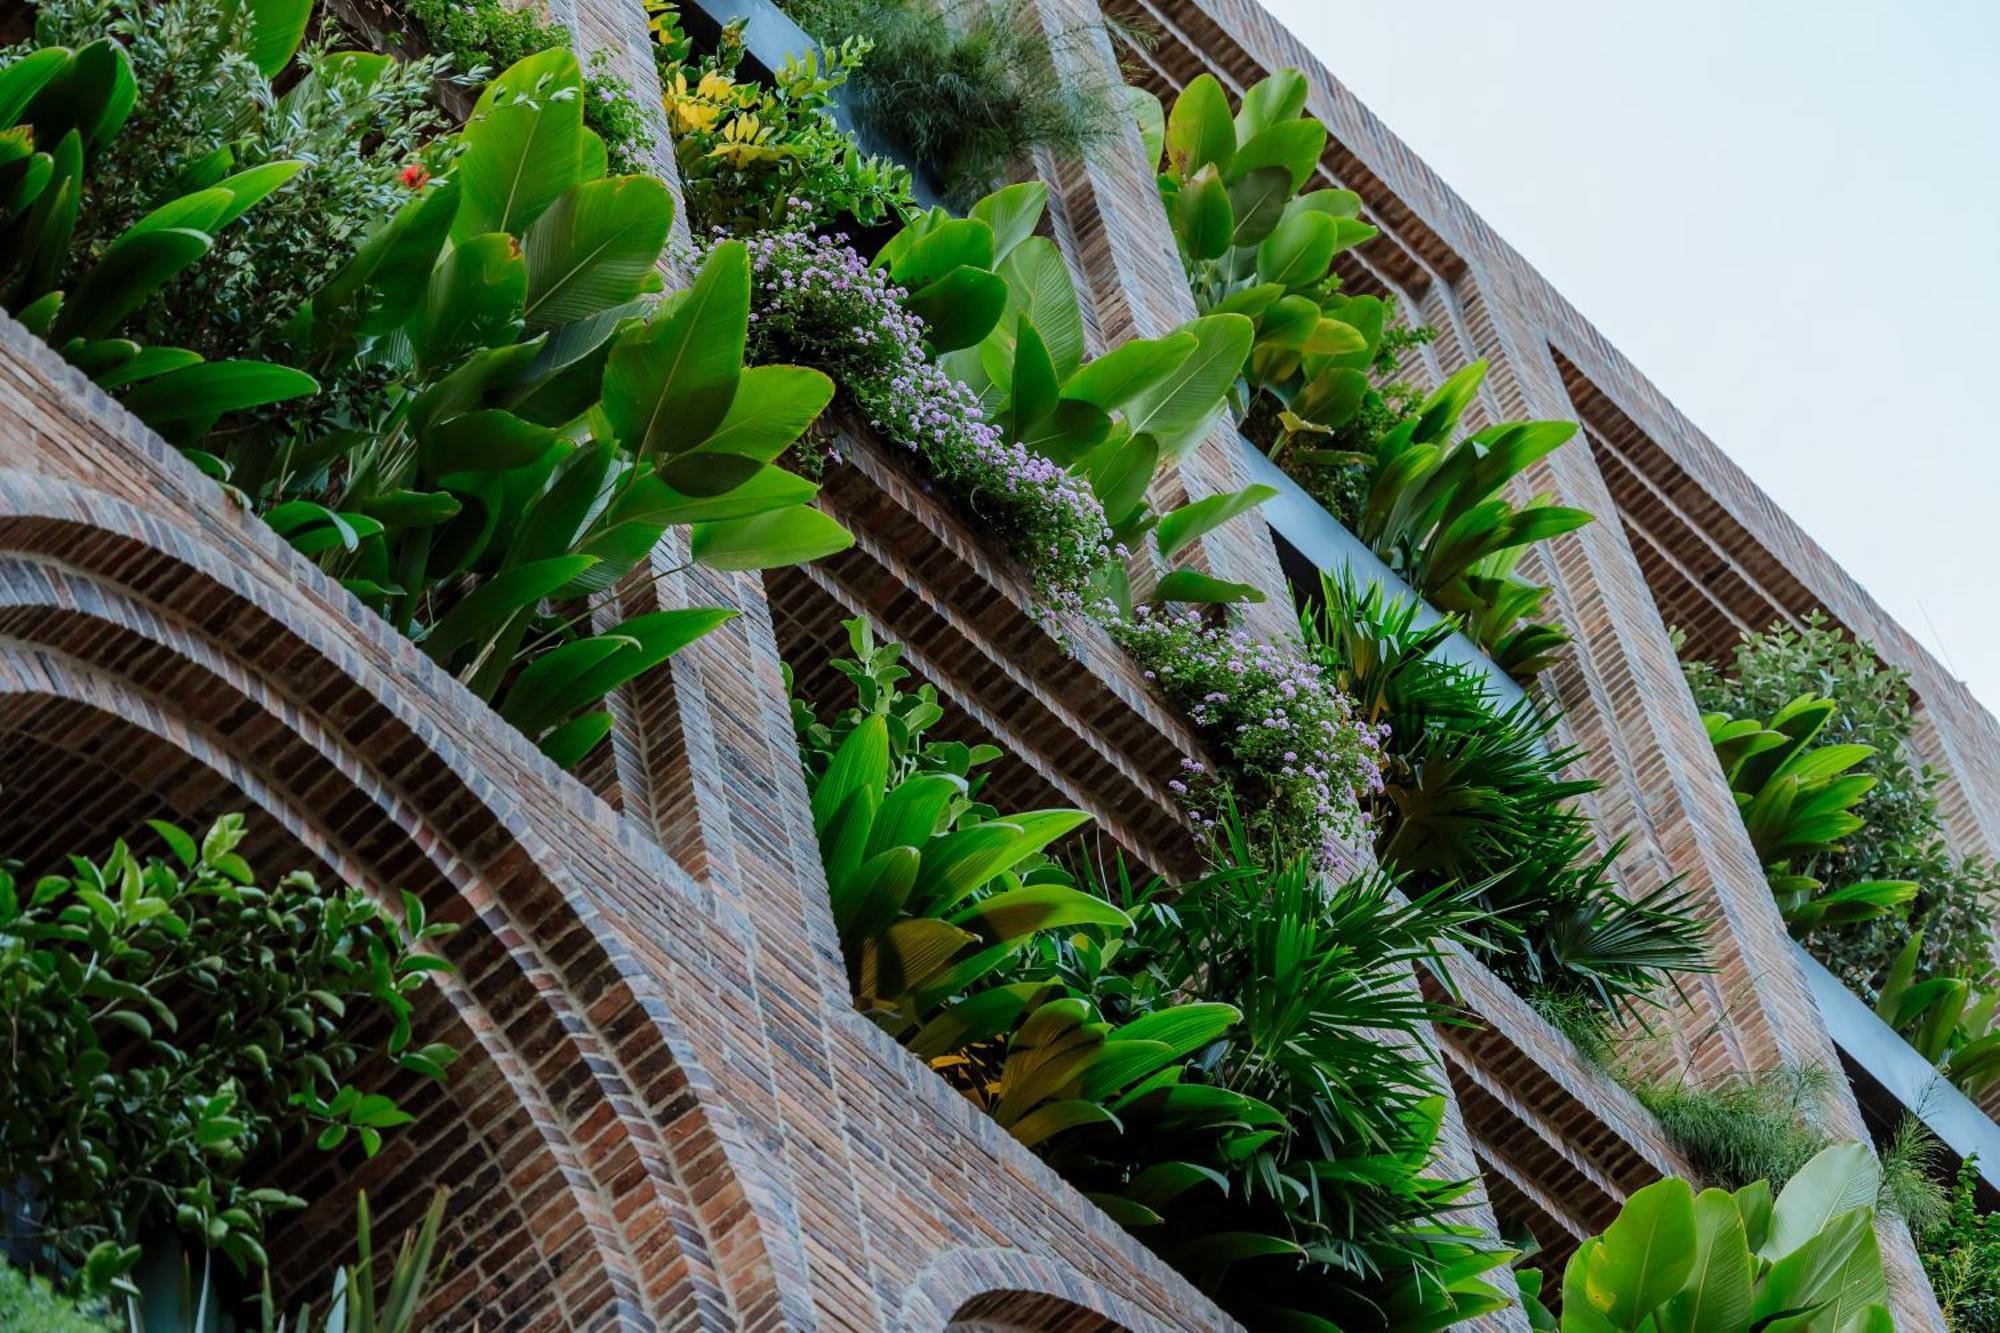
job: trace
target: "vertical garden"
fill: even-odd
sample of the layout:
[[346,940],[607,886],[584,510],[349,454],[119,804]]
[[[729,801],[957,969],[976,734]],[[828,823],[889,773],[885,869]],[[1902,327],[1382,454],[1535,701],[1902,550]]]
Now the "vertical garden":
[[[1420,388],[1412,357],[1433,335],[1342,275],[1376,233],[1357,194],[1320,183],[1329,140],[1294,69],[1230,96],[1203,74],[1167,106],[1124,84],[1103,54],[1147,34],[1108,21],[1051,36],[1026,2],[935,11],[912,0],[792,0],[806,44],[774,60],[734,24],[648,2],[660,111],[530,9],[416,0],[392,14],[305,0],[36,0],[0,58],[0,307],[108,393],[563,769],[605,771],[620,697],[733,614],[697,605],[630,613],[634,592],[688,570],[781,576],[856,545],[824,499],[863,453],[946,504],[1029,595],[1024,618],[1065,647],[1117,652],[1193,744],[1156,782],[1175,800],[1173,864],[1153,864],[1075,807],[1016,808],[1025,770],[864,614],[786,641],[798,756],[854,1007],[1249,1328],[1440,1329],[1519,1302],[1542,1328],[1887,1329],[1876,1206],[1908,1214],[1969,1329],[1990,1327],[1972,1202],[1948,1212],[1865,1147],[1796,1136],[1730,1157],[1751,1121],[1795,1118],[1764,1085],[1692,1090],[1631,1078],[1705,1175],[1644,1189],[1557,1274],[1479,1223],[1477,1164],[1452,1152],[1437,1026],[1472,1021],[1435,995],[1470,958],[1608,1064],[1660,1024],[1705,953],[1686,885],[1638,881],[1589,812],[1592,789],[1540,674],[1567,650],[1523,557],[1594,517],[1522,491],[1574,423],[1490,420],[1478,362]],[[60,865],[0,864],[0,1190],[9,1208],[0,1314],[53,1327],[131,1327],[172,1301],[272,1326],[266,1223],[307,1206],[283,1176],[311,1153],[380,1152],[414,1117],[378,1085],[392,1074],[444,1083],[457,1053],[421,1029],[421,995],[449,970],[416,896],[262,877],[243,858],[240,818],[194,836],[168,823],[113,830]],[[1990,944],[1977,909],[1994,871],[1950,855],[1895,682],[1853,644],[1817,626],[1751,639],[1727,668],[1692,663],[1688,677],[1787,924],[1957,1084],[1976,1094],[2000,1071]],[[1157,228],[1187,278],[1186,320],[1153,336],[1107,337],[1065,251],[1046,167],[1133,147],[1157,181]],[[1211,550],[1277,493],[1263,484],[1189,494],[1191,459],[1258,449],[1380,561],[1386,584],[1326,573],[1278,620],[1243,616],[1270,591],[1219,576]],[[418,1328],[443,1201],[383,1273],[357,1200],[354,1266],[286,1328]],[[1440,652],[1462,634],[1484,666]]]

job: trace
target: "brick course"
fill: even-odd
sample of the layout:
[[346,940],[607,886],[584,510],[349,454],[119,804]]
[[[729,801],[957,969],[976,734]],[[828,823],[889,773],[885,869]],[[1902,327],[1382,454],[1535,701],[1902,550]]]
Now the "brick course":
[[[823,500],[860,538],[852,553],[765,579],[692,570],[629,584],[606,618],[655,605],[727,605],[741,615],[617,697],[615,742],[581,777],[567,775],[16,325],[0,316],[0,759],[10,793],[0,828],[19,855],[83,849],[142,820],[249,809],[258,867],[304,865],[384,895],[406,886],[461,930],[447,946],[460,969],[425,1006],[429,1030],[470,1050],[444,1090],[399,1085],[426,1114],[376,1159],[305,1154],[283,1168],[315,1204],[272,1237],[284,1285],[315,1291],[349,1225],[352,1188],[369,1188],[388,1238],[414,1220],[434,1182],[455,1188],[433,1310],[440,1328],[1196,1329],[1232,1327],[1223,1314],[850,1007],[780,681],[780,644],[826,650],[840,615],[864,615],[941,691],[954,726],[1009,748],[993,787],[1015,804],[1077,803],[1147,866],[1187,869],[1194,846],[1160,783],[1199,744],[1098,629],[1041,624],[1020,571],[858,431]],[[1966,845],[2000,845],[2000,726],[1292,38],[1245,0],[1115,0],[1106,11],[1156,22],[1164,38],[1137,67],[1163,93],[1208,68],[1234,92],[1283,63],[1306,69],[1332,140],[1320,175],[1359,191],[1384,237],[1342,263],[1352,288],[1397,294],[1441,332],[1419,360],[1436,377],[1485,355],[1494,367],[1473,416],[1583,416],[1595,436],[1550,458],[1533,481],[1604,520],[1535,556],[1575,645],[1548,680],[1605,789],[1594,801],[1607,835],[1629,835],[1637,874],[1691,876],[1721,970],[1693,987],[1676,1052],[1701,1076],[1834,1055],[1674,666],[1662,611],[1821,604],[1913,673],[1928,749],[1952,769],[1951,825]],[[1452,1093],[1443,1170],[1483,1178],[1490,1200],[1532,1225],[1553,1268],[1635,1188],[1686,1167],[1646,1112],[1475,961],[1451,967],[1470,1025],[1441,1028],[1436,1046]],[[1078,277],[1093,347],[1162,332],[1194,314],[1135,134],[1089,163],[1038,161],[1052,192],[1050,227]],[[1196,563],[1268,593],[1251,624],[1287,634],[1290,601],[1267,531],[1241,522],[1203,540]],[[551,11],[642,92],[655,84],[637,5],[564,0]],[[1244,484],[1239,442],[1220,428],[1156,488],[1165,505]],[[1904,1231],[1883,1227],[1902,1328],[1942,1327]],[[1071,33],[1099,16],[1090,0],[1036,0],[1046,29]],[[1735,574],[1727,597],[1687,571],[1704,550]],[[1110,62],[1110,46],[1070,43],[1064,61]],[[1843,1098],[1837,1128],[1858,1134],[1859,1112]],[[1518,1309],[1481,1326],[1525,1328]],[[652,571],[681,563],[670,539]]]

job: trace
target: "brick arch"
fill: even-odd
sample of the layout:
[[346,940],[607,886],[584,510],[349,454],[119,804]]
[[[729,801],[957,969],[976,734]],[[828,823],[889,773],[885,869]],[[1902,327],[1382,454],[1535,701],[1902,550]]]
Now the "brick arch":
[[925,1265],[905,1292],[897,1328],[908,1333],[1166,1333],[1167,1327],[1099,1283],[1052,1259],[1007,1248],[959,1248],[942,1252]]
[[[488,1173],[533,1216],[539,1310],[561,1312],[564,1327],[743,1327],[780,1305],[755,1164],[660,994],[586,895],[564,890],[566,866],[528,820],[423,713],[423,707],[480,708],[404,643],[389,645],[399,690],[366,679],[352,647],[329,635],[301,591],[327,598],[327,588],[259,587],[248,571],[112,496],[50,479],[0,471],[0,727],[38,732],[46,748],[99,727],[140,738],[163,787],[145,787],[142,772],[114,774],[101,809],[182,810],[199,787],[238,794],[276,830],[340,876],[379,890],[409,886],[434,916],[461,924],[446,948],[461,969],[443,994],[478,1053],[466,1078],[512,1127],[503,1174]],[[506,761],[553,772],[523,741]],[[371,620],[331,625],[359,637],[391,632]],[[116,764],[93,756],[94,770],[112,778]],[[274,540],[246,520],[246,540]],[[628,863],[603,873],[645,873]]]

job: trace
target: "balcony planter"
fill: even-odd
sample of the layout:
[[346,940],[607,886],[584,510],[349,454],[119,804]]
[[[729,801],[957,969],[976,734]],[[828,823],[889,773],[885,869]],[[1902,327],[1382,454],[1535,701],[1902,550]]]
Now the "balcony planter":
[[[1412,588],[1251,441],[1239,434],[1251,481],[1272,487],[1279,493],[1260,508],[1275,537],[1318,569],[1335,576],[1345,574],[1363,588],[1379,588],[1387,598],[1416,604],[1418,623],[1428,628],[1448,618],[1424,601]],[[1524,689],[1465,635],[1455,631],[1439,650],[1439,657],[1485,677],[1502,707],[1510,707],[1526,698]]]
[[2000,1126],[1940,1073],[1831,972],[1801,946],[1792,945],[1828,1032],[1846,1059],[1904,1109],[1919,1120],[1959,1159],[1977,1155],[1977,1167],[1985,1189],[2000,1197]]
[[[724,25],[742,18],[746,69],[757,79],[768,83],[787,58],[814,50],[821,46],[771,0],[686,0],[681,12],[683,29],[700,49],[714,51]],[[902,160],[875,126],[856,117],[849,108],[844,89],[836,89],[832,96],[835,123],[852,136],[862,154],[884,156]],[[904,162],[911,172],[913,198],[922,208],[940,207],[942,200],[936,181],[923,165]]]

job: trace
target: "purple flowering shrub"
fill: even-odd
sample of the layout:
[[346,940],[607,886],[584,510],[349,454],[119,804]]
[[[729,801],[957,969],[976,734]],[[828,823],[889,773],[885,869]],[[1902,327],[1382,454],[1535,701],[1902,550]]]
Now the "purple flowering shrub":
[[1382,790],[1379,735],[1354,714],[1352,702],[1318,666],[1290,648],[1252,640],[1244,630],[1210,626],[1198,611],[1170,612],[1141,607],[1131,619],[1113,621],[1111,632],[1220,756],[1217,773],[1190,759],[1169,786],[1203,829],[1215,829],[1227,802],[1233,801],[1246,826],[1290,851],[1307,851],[1330,863],[1343,848],[1366,844],[1366,817],[1356,803]]
[[1003,433],[987,420],[974,392],[947,375],[924,348],[924,323],[900,305],[901,291],[838,237],[829,238],[789,229],[747,239],[753,266],[750,361],[812,365],[828,373],[883,437],[917,453],[942,488],[970,514],[991,527],[1030,572],[1039,595],[1053,606],[1080,611],[1091,574],[1115,554],[1104,512],[1087,481]]

